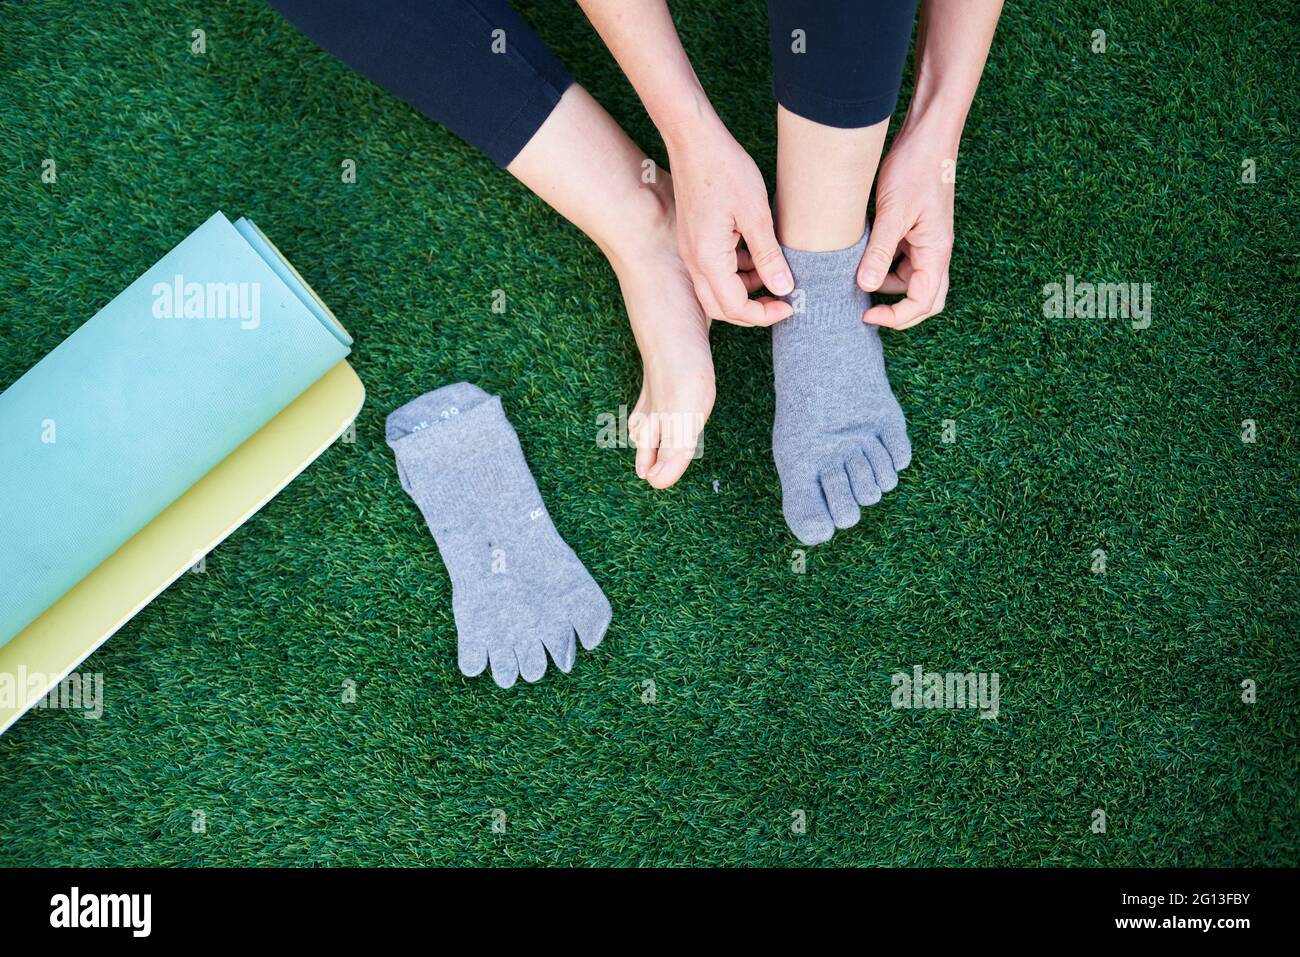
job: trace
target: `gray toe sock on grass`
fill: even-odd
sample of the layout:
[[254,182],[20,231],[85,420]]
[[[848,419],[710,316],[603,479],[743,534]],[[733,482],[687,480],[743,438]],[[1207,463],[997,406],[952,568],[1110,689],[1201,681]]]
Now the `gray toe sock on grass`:
[[473,677],[490,664],[495,683],[509,688],[519,675],[531,683],[541,678],[547,667],[547,652],[562,671],[569,672],[576,657],[575,635],[588,651],[600,644],[611,619],[610,605],[593,579],[555,529],[526,463],[515,432],[503,413],[500,399],[468,383],[456,383],[423,395],[392,412],[387,419],[387,441],[395,453],[400,481],[420,509],[434,537],[451,579],[460,670]]
[[902,410],[889,387],[878,328],[861,320],[871,298],[856,285],[856,272],[867,243],[866,233],[854,247],[828,252],[808,252],[782,247],[797,287],[786,299],[796,309],[795,315],[773,326],[773,354],[776,409],[773,430],[773,453],[781,483],[784,515],[792,532],[807,546],[830,540],[836,528],[849,528],[860,519],[860,506],[872,506],[897,485],[899,472],[911,462],[911,451]]

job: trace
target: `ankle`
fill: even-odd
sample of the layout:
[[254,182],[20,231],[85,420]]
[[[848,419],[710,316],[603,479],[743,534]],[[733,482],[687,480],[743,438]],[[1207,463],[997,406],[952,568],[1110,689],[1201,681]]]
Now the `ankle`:
[[648,254],[665,248],[676,249],[675,205],[671,180],[666,171],[655,168],[656,181],[652,183],[642,183],[618,204],[614,221],[608,235],[591,236],[617,270],[625,264],[635,264]]

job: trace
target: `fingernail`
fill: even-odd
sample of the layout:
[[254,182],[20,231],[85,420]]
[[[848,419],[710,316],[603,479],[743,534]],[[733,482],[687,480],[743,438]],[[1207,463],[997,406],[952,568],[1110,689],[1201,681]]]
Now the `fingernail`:
[[793,291],[793,280],[788,272],[782,271],[774,277],[772,291],[779,295],[786,295]]
[[881,275],[877,272],[873,271],[868,271],[863,276],[863,285],[869,287],[874,287],[880,283],[882,279]]
[[662,463],[656,463],[656,465],[649,470],[648,477],[652,478],[656,476],[662,471]]

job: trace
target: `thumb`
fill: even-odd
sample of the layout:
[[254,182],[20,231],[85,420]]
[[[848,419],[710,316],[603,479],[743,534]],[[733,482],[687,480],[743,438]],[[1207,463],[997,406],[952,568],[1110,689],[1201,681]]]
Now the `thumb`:
[[775,236],[773,224],[770,215],[758,220],[751,220],[741,230],[756,272],[768,290],[779,296],[788,295],[794,291],[794,283],[791,272]]
[[891,217],[878,217],[872,225],[869,243],[858,269],[858,283],[863,290],[869,292],[877,290],[884,281],[891,268],[899,244],[903,237],[905,230],[899,221]]

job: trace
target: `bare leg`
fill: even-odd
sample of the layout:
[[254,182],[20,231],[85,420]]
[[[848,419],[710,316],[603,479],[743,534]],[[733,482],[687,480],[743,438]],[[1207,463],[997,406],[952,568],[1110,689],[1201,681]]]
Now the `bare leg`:
[[584,89],[574,83],[530,141],[506,169],[594,241],[604,253],[616,273],[643,364],[643,385],[628,426],[637,449],[636,473],[660,489],[675,484],[689,464],[716,393],[708,338],[709,322],[701,310],[677,251],[672,183],[666,171],[655,169],[653,183],[642,182],[646,156]]
[[810,252],[839,250],[854,245],[862,237],[868,201],[879,163],[888,125],[887,120],[866,128],[842,129],[815,123],[777,106],[778,149],[776,195],[777,238],[785,246]]

